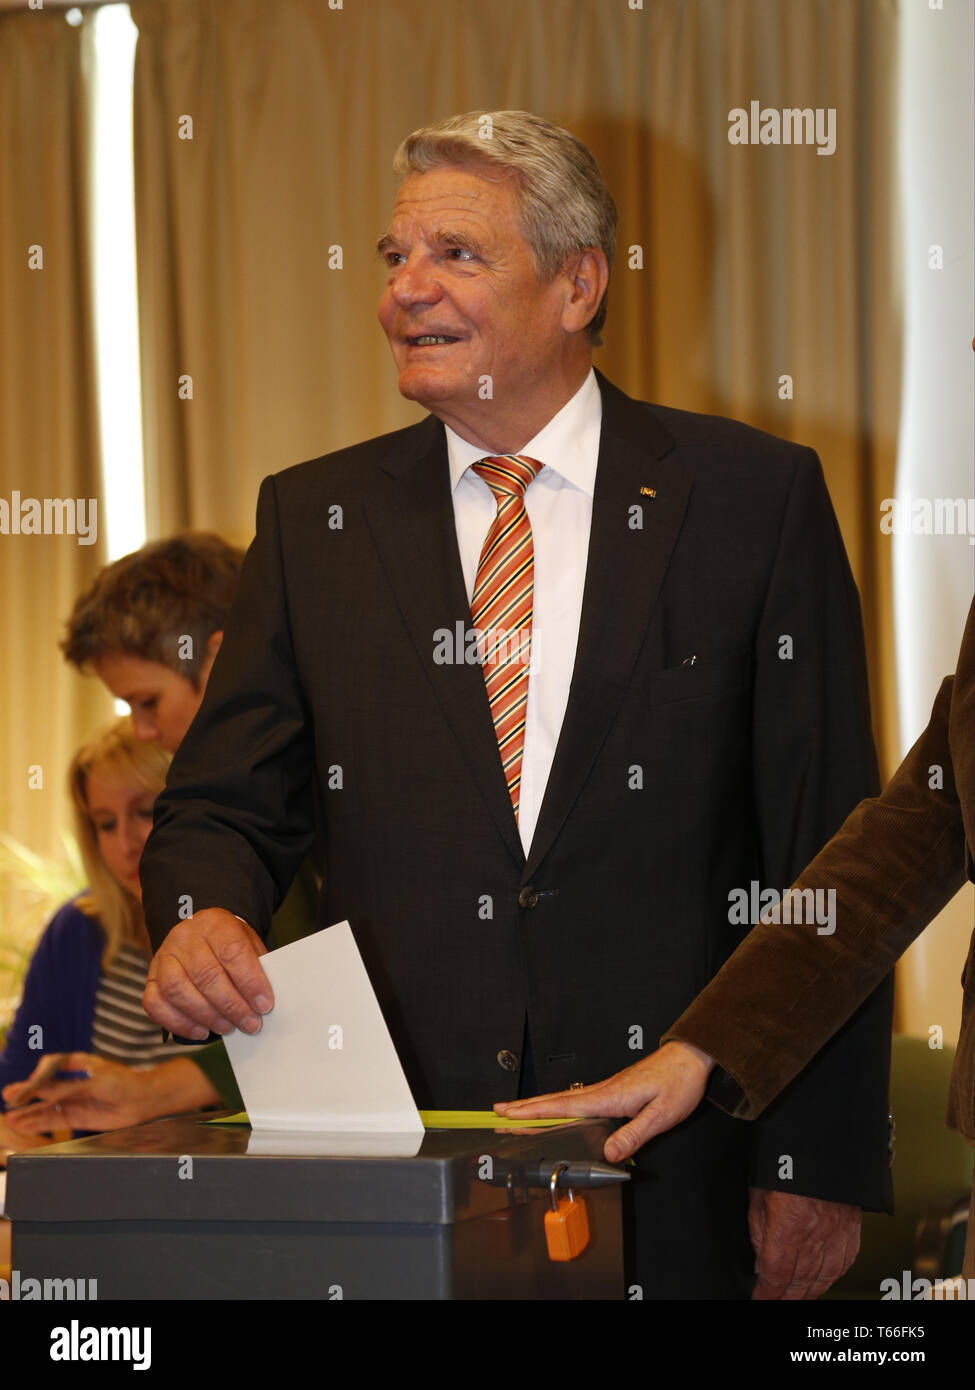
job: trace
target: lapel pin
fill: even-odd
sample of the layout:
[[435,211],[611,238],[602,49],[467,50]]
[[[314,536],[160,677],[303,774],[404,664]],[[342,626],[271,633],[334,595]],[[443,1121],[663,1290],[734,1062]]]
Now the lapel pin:
[[656,489],[648,486],[640,486],[640,495],[651,497],[656,497]]

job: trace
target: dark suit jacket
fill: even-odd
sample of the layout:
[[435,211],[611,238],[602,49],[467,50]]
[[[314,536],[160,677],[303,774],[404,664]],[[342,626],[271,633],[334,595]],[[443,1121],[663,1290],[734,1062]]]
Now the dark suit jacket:
[[[955,674],[942,682],[928,725],[880,797],[864,800],[798,879],[796,888],[831,889],[836,892],[836,931],[819,937],[815,927],[760,924],[748,937],[712,983],[666,1034],[703,1048],[721,1064],[709,1089],[717,1104],[746,1119],[759,1115],[851,1014],[968,877],[975,882],[975,607],[972,603]],[[949,1093],[948,1124],[975,1143],[975,933],[961,981],[964,989],[962,1022]]]
[[[755,880],[785,888],[861,797],[877,790],[858,599],[815,453],[738,424],[634,402],[600,378],[604,409],[580,634],[568,706],[528,862],[521,851],[479,666],[434,662],[437,630],[471,625],[455,534],[444,430],[435,418],[264,480],[254,541],[202,708],[174,761],[142,864],[147,923],[157,946],[177,918],[178,895],[235,912],[262,932],[318,827],[323,847],[322,925],[349,918],[419,1106],[480,1108],[515,1096],[526,1012],[540,1090],[597,1080],[639,1059],[714,973],[743,934],[729,923],[729,891]],[[709,1106],[641,1157],[642,1255],[636,1267],[646,1297],[740,1290],[750,1263],[744,1216],[749,1176],[757,1184],[884,1209],[891,1201],[885,1150],[890,991],[881,991],[752,1134]]]

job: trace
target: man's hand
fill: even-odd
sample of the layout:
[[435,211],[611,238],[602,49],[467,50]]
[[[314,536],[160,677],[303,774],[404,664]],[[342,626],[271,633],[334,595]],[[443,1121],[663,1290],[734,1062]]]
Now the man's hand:
[[261,1027],[261,1016],[273,1007],[273,991],[258,961],[267,948],[253,929],[233,914],[217,907],[200,911],[172,928],[151,962],[142,1004],[151,1018],[178,1036],[204,1040],[212,1030],[224,1036],[236,1027],[247,1033],[256,1033]]
[[512,1102],[495,1104],[494,1112],[512,1118],[522,1119],[546,1117],[632,1117],[631,1122],[614,1132],[603,1147],[607,1161],[618,1162],[628,1157],[654,1136],[672,1128],[692,1112],[703,1097],[708,1075],[715,1063],[708,1055],[688,1044],[672,1040],[650,1056],[597,1084]]
[[[21,1137],[45,1135],[61,1129],[103,1131],[136,1125],[157,1116],[197,1110],[220,1102],[217,1091],[188,1056],[139,1070],[91,1054],[75,1053],[64,1056],[61,1069],[89,1073],[86,1079],[50,1081],[38,1092],[39,1100],[19,1110],[8,1111],[4,1118],[9,1129]],[[3,1087],[3,1100],[8,1106],[17,1105],[20,1094],[32,1083],[30,1079]]]
[[819,1297],[851,1266],[860,1248],[861,1208],[775,1191],[753,1188],[750,1193],[749,1230],[756,1257],[757,1282],[752,1295],[753,1300],[811,1300]]

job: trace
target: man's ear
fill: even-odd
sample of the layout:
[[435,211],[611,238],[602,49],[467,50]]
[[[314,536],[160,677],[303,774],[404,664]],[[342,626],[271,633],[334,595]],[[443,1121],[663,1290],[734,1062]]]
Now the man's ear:
[[609,270],[606,255],[600,248],[587,248],[569,260],[563,272],[567,280],[566,295],[563,308],[562,325],[565,332],[577,332],[583,330],[596,314],[608,284]]
[[217,653],[221,647],[224,633],[222,629],[218,629],[211,633],[207,641],[207,656],[210,663],[215,659]]

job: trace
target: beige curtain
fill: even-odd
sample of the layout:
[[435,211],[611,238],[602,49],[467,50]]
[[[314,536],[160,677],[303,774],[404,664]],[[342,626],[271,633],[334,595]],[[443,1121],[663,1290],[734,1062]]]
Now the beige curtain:
[[[898,311],[892,275],[894,4],[874,0],[654,0],[635,10],[624,0],[493,0],[488,6],[447,0],[347,0],[340,10],[316,0],[138,0],[131,8],[140,32],[136,63],[137,206],[150,530],[160,534],[191,523],[248,539],[258,483],[265,473],[410,422],[417,409],[401,400],[374,311],[383,278],[372,249],[388,218],[393,192],[390,158],[401,137],[420,124],[466,109],[529,108],[572,127],[595,152],[619,204],[621,232],[606,342],[597,364],[630,394],[688,408],[730,414],[819,450],[860,587],[866,619],[877,732],[887,771],[895,757],[889,563],[878,528],[879,502],[892,491],[898,395]],[[764,107],[835,108],[836,153],[821,157],[812,146],[730,145],[728,112],[754,99]],[[792,377],[792,400],[780,399],[779,378]]]
[[[29,524],[30,499],[49,504],[48,525],[68,524],[71,511],[59,502],[83,500],[100,504],[88,263],[85,54],[83,32],[66,24],[63,14],[39,10],[0,16],[0,498]],[[101,543],[81,544],[77,534],[0,534],[0,627],[4,636],[0,692],[4,749],[0,773],[0,829],[43,855],[60,855],[59,829],[68,825],[64,782],[69,758],[84,735],[111,712],[111,704],[93,683],[67,669],[57,647],[61,626],[79,589],[89,582],[104,559]],[[0,872],[0,1024],[9,1001],[7,968],[18,940],[26,900]]]

